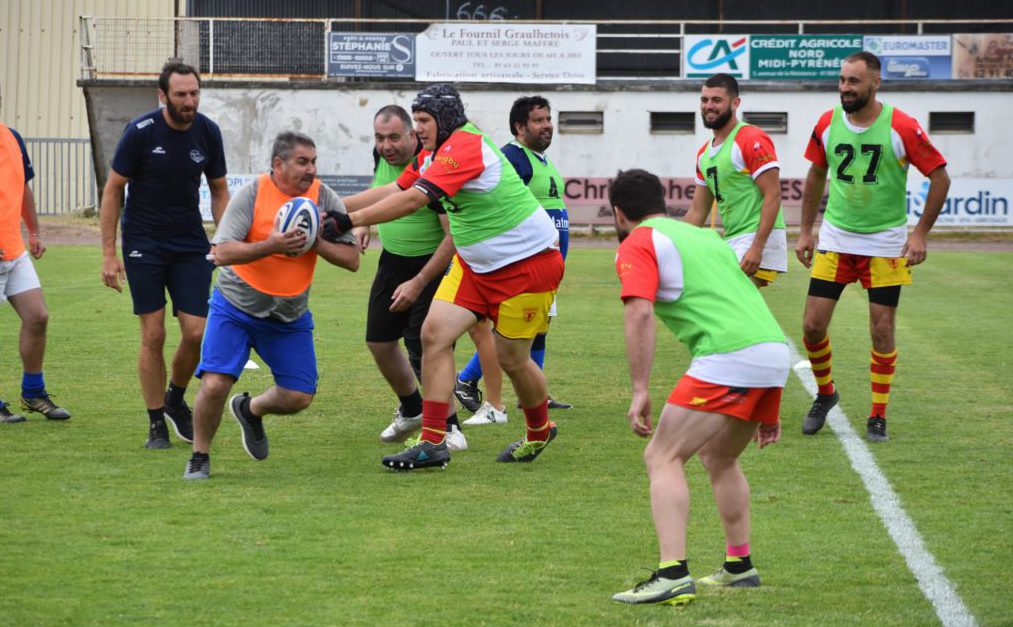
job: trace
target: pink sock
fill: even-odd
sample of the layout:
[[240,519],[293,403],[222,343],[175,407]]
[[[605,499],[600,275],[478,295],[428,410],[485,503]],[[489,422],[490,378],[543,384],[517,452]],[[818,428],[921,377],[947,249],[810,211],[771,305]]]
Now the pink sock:
[[745,557],[750,555],[750,549],[748,541],[747,543],[740,545],[726,545],[727,555],[729,557]]

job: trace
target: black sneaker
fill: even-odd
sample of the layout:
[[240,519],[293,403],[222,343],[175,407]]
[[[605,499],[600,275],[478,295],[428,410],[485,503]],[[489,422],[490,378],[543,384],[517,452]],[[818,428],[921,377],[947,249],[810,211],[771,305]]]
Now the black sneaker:
[[183,480],[201,480],[208,479],[210,475],[210,459],[209,455],[197,453],[193,453],[191,457],[187,462],[183,476]]
[[560,401],[555,400],[550,396],[548,399],[548,409],[552,410],[555,409],[564,410],[573,408],[572,404]]
[[12,413],[8,408],[8,404],[2,400],[0,400],[0,423],[16,423],[25,422],[26,418],[21,415]]
[[145,444],[145,448],[150,449],[167,449],[171,447],[169,439],[168,430],[167,426],[164,420],[149,422],[149,433],[148,438]]
[[812,435],[816,433],[824,426],[828,412],[839,402],[839,395],[836,389],[832,395],[817,395],[809,411],[804,420],[802,430],[803,434],[808,435]]
[[886,428],[886,421],[883,417],[875,416],[869,418],[867,422],[867,439],[872,442],[888,441],[889,439]]
[[21,397],[20,402],[22,409],[43,414],[48,420],[66,420],[71,418],[71,414],[66,410],[56,405],[48,394],[44,392],[40,396],[32,398]]
[[392,470],[405,471],[438,466],[445,469],[449,463],[450,456],[446,441],[436,444],[420,439],[415,440],[409,440],[407,447],[399,453],[382,457],[381,464]]
[[457,377],[455,385],[454,394],[464,408],[474,414],[482,406],[482,393],[478,386],[478,380],[463,380]]
[[177,437],[189,443],[193,442],[193,417],[192,412],[184,400],[177,405],[169,404],[167,392],[163,413],[164,417],[172,425]]
[[544,441],[529,441],[526,435],[521,439],[510,444],[498,456],[496,461],[508,463],[523,462],[532,462],[542,453],[550,442],[555,439],[557,432],[556,424],[549,422],[549,438]]
[[229,402],[230,411],[242,429],[242,442],[245,450],[254,460],[262,460],[267,458],[269,452],[268,439],[264,430],[262,418],[254,415],[250,412],[250,395],[245,392],[241,395],[234,395]]

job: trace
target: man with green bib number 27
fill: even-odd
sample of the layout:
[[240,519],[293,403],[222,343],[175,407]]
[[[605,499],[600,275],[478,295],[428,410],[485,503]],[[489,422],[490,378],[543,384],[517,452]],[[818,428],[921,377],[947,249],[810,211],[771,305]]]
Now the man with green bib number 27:
[[787,245],[784,219],[782,215],[779,172],[780,168],[772,141],[766,133],[757,127],[738,121],[736,114],[740,102],[738,84],[735,78],[727,74],[714,74],[704,84],[701,94],[701,116],[705,126],[713,131],[713,140],[704,144],[697,153],[696,186],[691,207],[684,219],[691,224],[703,226],[715,199],[721,216],[724,240],[735,252],[741,268],[758,288],[774,281],[778,273],[787,272]]
[[[656,176],[643,170],[621,171],[611,186],[610,199],[621,244],[615,257],[624,308],[625,343],[633,392],[627,417],[634,434],[651,439],[643,454],[650,481],[651,510],[660,552],[660,565],[649,579],[611,597],[615,602],[635,604],[687,604],[695,598],[696,587],[687,563],[686,534],[690,497],[684,466],[696,454],[708,473],[724,530],[727,552],[722,568],[698,583],[723,587],[759,587],[761,578],[750,557],[749,485],[737,458],[754,438],[761,448],[780,439],[779,403],[789,370],[789,353],[784,335],[760,294],[739,267],[736,257],[715,232],[666,217],[663,186]],[[662,408],[655,430],[649,387],[656,340],[655,316],[687,347],[693,359]]]
[[[880,84],[880,59],[869,52],[858,52],[846,58],[840,71],[839,90],[841,105],[821,115],[804,154],[811,163],[803,191],[801,232],[795,248],[799,261],[812,271],[803,320],[804,342],[819,392],[803,423],[803,434],[813,435],[823,427],[828,412],[840,399],[831,374],[831,346],[827,331],[836,304],[846,284],[859,281],[868,294],[872,348],[870,366],[872,406],[867,423],[867,440],[887,441],[886,410],[897,357],[895,342],[895,316],[902,286],[911,284],[910,268],[925,261],[927,236],[944,203],[950,183],[944,159],[914,118],[875,98]],[[906,188],[909,163],[930,179],[922,216],[910,235],[907,228]],[[817,246],[811,233],[828,174],[830,178],[829,196]]]
[[457,252],[435,295],[422,330],[423,408],[420,439],[398,454],[383,457],[382,464],[396,471],[445,466],[451,459],[445,438],[445,421],[454,398],[455,370],[453,347],[456,340],[483,318],[492,320],[499,364],[510,378],[522,406],[527,428],[524,436],[506,447],[496,459],[502,462],[529,462],[537,459],[557,433],[548,418],[548,397],[544,375],[529,355],[533,338],[547,329],[549,310],[564,271],[555,225],[492,139],[468,121],[458,92],[447,84],[436,84],[421,90],[412,103],[412,115],[424,149],[394,183],[349,197],[345,203],[354,213],[324,216],[324,232],[387,222],[416,211],[439,199],[447,210],[451,233]]

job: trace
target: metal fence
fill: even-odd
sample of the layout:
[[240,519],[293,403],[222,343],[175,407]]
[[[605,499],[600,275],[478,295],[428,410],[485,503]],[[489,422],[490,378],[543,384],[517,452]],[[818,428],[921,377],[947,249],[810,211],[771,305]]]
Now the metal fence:
[[44,138],[26,138],[25,144],[36,175],[30,184],[35,200],[37,213],[41,215],[66,214],[98,209],[98,193],[92,155],[90,139]]
[[[83,80],[156,76],[166,58],[177,57],[196,67],[204,77],[219,79],[267,79],[314,78],[326,81],[326,42],[330,32],[422,32],[432,23],[475,23],[471,20],[327,18],[323,19],[200,18],[124,18],[84,16],[80,18],[81,48],[81,76]],[[681,78],[681,58],[683,39],[686,34],[733,32],[737,34],[836,34],[948,33],[992,27],[1013,27],[1013,19],[923,20],[721,20],[579,20],[542,23],[595,24],[597,28],[597,67],[599,80],[637,81]],[[514,20],[491,20],[502,24],[531,22]]]

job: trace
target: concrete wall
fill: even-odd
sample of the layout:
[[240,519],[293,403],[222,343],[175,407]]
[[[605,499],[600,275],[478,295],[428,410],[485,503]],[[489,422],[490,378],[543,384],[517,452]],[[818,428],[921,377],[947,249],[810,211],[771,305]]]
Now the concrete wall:
[[[557,134],[549,153],[564,176],[598,178],[597,185],[623,168],[644,167],[663,177],[683,178],[684,190],[690,189],[696,151],[710,135],[696,117],[696,131],[688,134],[651,134],[650,112],[698,112],[698,90],[691,85],[669,84],[660,86],[631,86],[593,90],[461,87],[469,118],[501,143],[510,140],[506,119],[512,101],[519,95],[540,93],[550,99],[556,117],[559,111],[604,111],[604,134]],[[252,174],[266,170],[272,140],[279,131],[295,128],[317,140],[319,174],[334,176],[371,175],[372,117],[377,109],[392,102],[408,107],[419,86],[412,84],[378,87],[310,83],[303,85],[206,83],[199,108],[222,128],[230,174]],[[931,138],[948,159],[951,178],[1013,179],[1013,145],[1004,129],[1010,94],[1008,85],[970,91],[954,83],[947,92],[932,85],[886,89],[879,96],[917,117],[927,128],[930,111],[975,111],[975,134],[936,134]],[[772,135],[779,154],[782,179],[804,179],[809,164],[802,155],[818,116],[839,101],[834,84],[800,85],[792,90],[782,85],[746,84],[742,96],[741,112],[788,112],[788,133]],[[104,182],[109,162],[126,122],[158,105],[155,88],[127,82],[114,83],[99,81],[85,85],[100,187]],[[794,222],[798,199],[784,201],[789,220]]]

